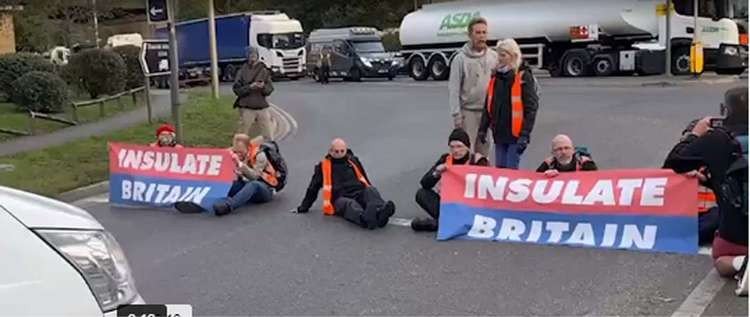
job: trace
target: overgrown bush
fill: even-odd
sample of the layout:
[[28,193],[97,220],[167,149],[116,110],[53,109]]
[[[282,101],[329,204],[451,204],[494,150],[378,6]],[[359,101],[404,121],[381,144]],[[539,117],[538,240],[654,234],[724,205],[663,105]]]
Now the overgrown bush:
[[117,53],[110,49],[87,49],[75,54],[70,57],[69,62],[64,71],[66,80],[71,84],[76,85],[89,94],[92,99],[97,98],[101,95],[112,95],[125,90],[127,69],[122,57]]
[[126,81],[125,85],[127,89],[132,89],[144,85],[143,72],[140,63],[140,48],[133,45],[127,45],[123,46],[119,46],[112,49],[121,56],[126,66]]
[[0,56],[0,91],[8,96],[12,95],[12,83],[23,75],[33,71],[54,72],[54,65],[42,56],[29,53],[12,53],[10,54],[5,54]]
[[32,71],[13,81],[11,97],[12,101],[20,107],[37,112],[50,113],[54,113],[63,112],[65,108],[70,102],[67,84],[57,75],[50,72],[36,71]]

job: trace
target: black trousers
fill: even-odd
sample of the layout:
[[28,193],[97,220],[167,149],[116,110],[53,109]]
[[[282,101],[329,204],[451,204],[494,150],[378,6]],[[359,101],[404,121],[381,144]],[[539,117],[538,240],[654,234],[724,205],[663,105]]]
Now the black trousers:
[[421,208],[425,211],[433,218],[437,221],[439,219],[440,209],[440,198],[439,194],[432,190],[421,188],[416,192],[416,201]]
[[335,200],[334,205],[337,215],[341,216],[347,220],[363,227],[373,227],[377,226],[377,213],[385,206],[385,202],[375,187],[369,186],[352,198],[344,197],[340,197]]
[[327,84],[329,81],[330,66],[326,65],[322,65],[319,71],[319,75],[320,81],[322,84]]

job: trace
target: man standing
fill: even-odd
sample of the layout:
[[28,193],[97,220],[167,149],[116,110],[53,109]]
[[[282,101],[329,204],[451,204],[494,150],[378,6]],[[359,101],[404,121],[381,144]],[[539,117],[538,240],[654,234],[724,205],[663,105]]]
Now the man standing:
[[484,18],[478,17],[470,21],[468,28],[469,41],[456,55],[451,65],[449,84],[449,105],[455,128],[462,128],[470,135],[470,140],[474,145],[473,151],[487,156],[489,148],[489,142],[478,142],[477,135],[485,103],[486,92],[491,76],[497,66],[497,54],[488,47],[486,42],[488,30],[487,22]]
[[238,133],[246,134],[250,135],[250,130],[256,123],[258,129],[265,140],[272,140],[271,115],[269,109],[269,104],[266,99],[273,91],[271,75],[264,63],[258,61],[258,51],[251,46],[248,50],[248,61],[240,70],[237,75],[232,89],[237,96],[234,107],[239,109],[239,116]]
[[299,213],[306,213],[315,201],[321,188],[323,189],[323,211],[325,215],[337,215],[364,228],[373,229],[377,227],[384,227],[395,211],[395,204],[391,201],[384,201],[375,187],[372,186],[364,168],[359,160],[347,146],[344,140],[336,138],[332,141],[329,152],[320,163],[315,166],[313,175],[302,203],[292,212]]

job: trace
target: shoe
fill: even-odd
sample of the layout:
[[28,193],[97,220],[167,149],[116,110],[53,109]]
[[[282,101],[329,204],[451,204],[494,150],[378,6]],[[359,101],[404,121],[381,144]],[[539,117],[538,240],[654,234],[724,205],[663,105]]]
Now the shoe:
[[387,201],[385,205],[379,211],[377,217],[378,215],[378,227],[382,228],[386,226],[388,223],[389,218],[395,214],[395,204],[391,201]]
[[226,202],[221,201],[213,204],[213,208],[215,213],[215,215],[219,217],[230,213],[231,211],[231,206]]
[[181,201],[182,202],[177,202],[173,205],[179,212],[189,214],[201,213],[206,211],[202,206],[193,202]]
[[425,231],[432,232],[437,231],[438,227],[438,224],[436,220],[431,218],[416,218],[412,220],[411,224],[411,228],[415,231]]
[[362,217],[364,225],[364,227],[371,230],[376,228],[378,223],[378,215],[377,210],[372,209],[371,213],[366,210],[364,211]]

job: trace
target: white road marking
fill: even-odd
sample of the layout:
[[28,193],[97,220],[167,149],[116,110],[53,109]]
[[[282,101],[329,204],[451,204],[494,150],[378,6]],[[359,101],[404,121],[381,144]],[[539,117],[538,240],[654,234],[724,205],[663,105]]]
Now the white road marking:
[[726,284],[726,279],[722,278],[715,269],[712,268],[706,276],[697,286],[680,306],[672,315],[673,317],[692,316],[700,316],[711,302],[717,293]]
[[411,224],[412,219],[401,218],[391,217],[389,220],[389,224],[397,226],[409,227]]

